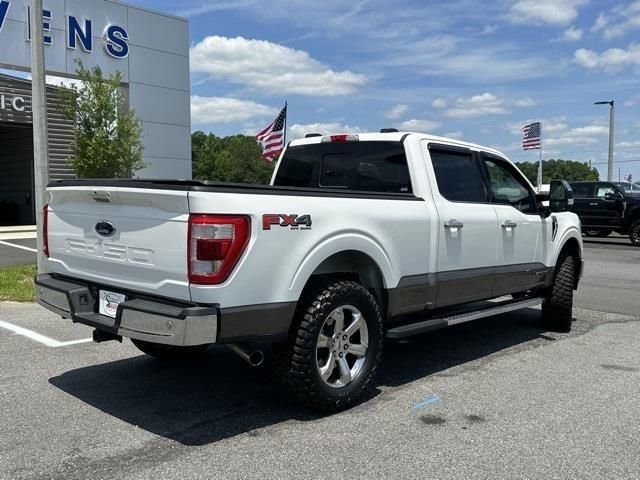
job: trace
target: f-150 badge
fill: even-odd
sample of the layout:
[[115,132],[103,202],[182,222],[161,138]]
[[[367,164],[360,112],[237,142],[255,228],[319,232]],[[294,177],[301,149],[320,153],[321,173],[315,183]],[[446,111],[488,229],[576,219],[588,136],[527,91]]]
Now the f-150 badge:
[[263,214],[263,230],[271,230],[273,226],[286,227],[290,227],[291,230],[310,230],[312,226],[312,220],[310,215],[284,214]]

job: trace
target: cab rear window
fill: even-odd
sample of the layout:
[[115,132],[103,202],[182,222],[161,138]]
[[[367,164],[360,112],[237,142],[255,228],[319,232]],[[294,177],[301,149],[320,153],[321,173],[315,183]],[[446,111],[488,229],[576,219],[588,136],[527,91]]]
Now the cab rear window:
[[286,150],[274,182],[278,186],[337,189],[367,192],[394,193],[412,193],[411,183],[404,146],[399,142],[379,142],[370,142],[324,143],[291,147]]

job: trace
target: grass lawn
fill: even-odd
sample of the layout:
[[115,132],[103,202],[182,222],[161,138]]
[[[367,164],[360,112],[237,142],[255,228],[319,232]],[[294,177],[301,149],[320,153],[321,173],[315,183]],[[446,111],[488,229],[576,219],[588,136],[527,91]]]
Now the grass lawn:
[[0,301],[35,302],[35,297],[34,284],[33,280],[37,271],[36,266],[16,266],[12,267],[0,268]]

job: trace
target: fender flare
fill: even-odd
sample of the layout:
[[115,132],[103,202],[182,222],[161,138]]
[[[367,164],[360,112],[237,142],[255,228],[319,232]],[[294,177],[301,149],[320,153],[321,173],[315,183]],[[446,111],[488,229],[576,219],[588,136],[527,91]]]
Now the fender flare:
[[554,249],[553,254],[553,265],[556,265],[560,254],[563,249],[567,243],[571,239],[575,239],[580,247],[580,260],[582,259],[583,253],[582,239],[581,232],[575,227],[570,227],[563,233],[560,239],[557,243]]
[[296,270],[290,282],[289,289],[295,298],[300,298],[303,290],[309,279],[320,265],[327,259],[336,254],[347,251],[357,251],[370,257],[377,266],[381,274],[384,288],[389,288],[396,285],[398,281],[388,254],[379,242],[362,232],[357,231],[351,232],[341,232],[336,235],[320,240],[313,248],[300,264]]

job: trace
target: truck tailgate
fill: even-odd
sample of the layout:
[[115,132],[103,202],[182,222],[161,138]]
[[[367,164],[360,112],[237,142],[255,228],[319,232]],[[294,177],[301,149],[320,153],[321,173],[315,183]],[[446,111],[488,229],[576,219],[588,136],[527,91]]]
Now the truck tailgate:
[[103,286],[190,301],[189,285],[187,267],[187,243],[189,208],[188,203],[188,189],[172,189],[76,186],[51,188],[48,219],[49,268],[51,272],[91,281]]

